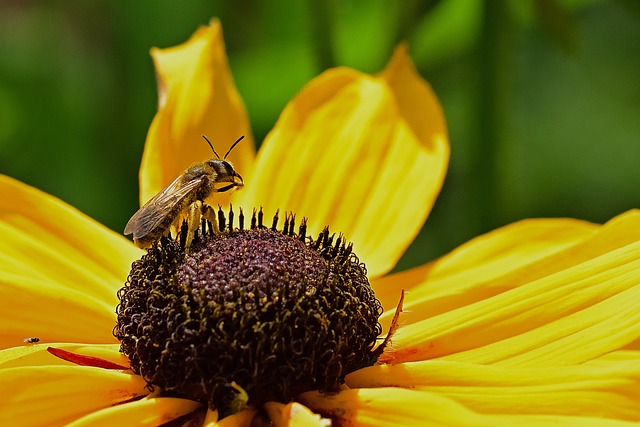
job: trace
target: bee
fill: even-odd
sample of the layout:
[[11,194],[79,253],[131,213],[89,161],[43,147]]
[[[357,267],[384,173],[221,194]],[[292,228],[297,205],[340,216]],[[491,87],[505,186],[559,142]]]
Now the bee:
[[190,241],[191,233],[197,227],[200,220],[200,212],[204,207],[204,200],[215,192],[226,192],[244,186],[243,179],[226,159],[230,152],[245,137],[242,136],[235,141],[221,160],[208,138],[202,135],[211,148],[216,157],[200,163],[193,164],[165,188],[147,202],[130,218],[124,230],[125,235],[133,234],[134,243],[141,248],[147,248],[157,241],[188,211],[189,234],[187,238],[187,246]]
[[33,344],[37,343],[41,340],[37,337],[28,337],[23,340],[24,343]]

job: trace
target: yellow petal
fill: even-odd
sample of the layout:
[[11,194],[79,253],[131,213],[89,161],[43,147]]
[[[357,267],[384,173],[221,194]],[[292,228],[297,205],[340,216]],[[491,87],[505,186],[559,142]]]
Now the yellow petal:
[[[524,283],[575,265],[633,242],[640,240],[640,210],[630,210],[610,220],[603,227],[583,221],[570,219],[537,219],[521,221],[486,234],[475,239],[439,260],[432,274],[438,276],[458,273],[464,270],[486,265],[487,261],[500,260],[488,270],[498,269],[500,276],[507,272],[517,277],[519,283]],[[515,263],[517,272],[511,272],[508,266]],[[449,287],[443,283],[442,287]]]
[[116,292],[125,281],[132,261],[140,257],[142,252],[122,236],[109,230],[56,198],[5,176],[0,176],[0,231],[3,235],[0,244],[0,348],[20,345],[25,338],[34,336],[51,341],[107,342],[115,321],[114,308],[117,303]]
[[0,350],[0,369],[25,366],[59,365],[78,366],[73,363],[54,356],[46,350],[49,346],[71,352],[75,354],[99,358],[118,365],[125,366],[129,366],[129,362],[128,358],[119,352],[119,344],[85,345],[66,343],[45,343],[11,348]]
[[613,363],[618,364],[618,363],[627,364],[635,364],[639,363],[640,359],[640,350],[632,350],[624,349],[605,354],[597,358],[592,359],[584,363],[585,365],[602,366],[606,367]]
[[[175,47],[164,49],[152,49],[151,53],[155,64],[159,88],[159,106],[147,136],[140,172],[140,203],[144,203],[170,183],[194,162],[201,162],[214,156],[201,134],[208,136],[219,154],[223,155],[234,141],[244,134],[246,138],[234,150],[229,157],[238,172],[244,176],[251,169],[254,155],[254,144],[244,105],[235,87],[227,60],[220,22],[213,18],[210,25],[198,29],[186,43]],[[226,200],[222,194],[218,194],[214,205]]]
[[441,106],[435,94],[429,84],[420,77],[408,53],[406,44],[400,44],[395,50],[392,58],[380,75],[380,78],[387,82],[392,89],[402,116],[423,145],[433,148],[442,143],[441,139],[446,141],[448,137],[445,121]]
[[[246,408],[240,412],[233,414],[222,419],[218,421],[213,425],[209,424],[209,426],[205,423],[205,427],[250,427],[257,411],[252,408]],[[208,411],[209,414],[213,411]]]
[[250,427],[253,419],[257,411],[252,408],[246,408],[240,412],[231,415],[219,420],[217,410],[208,409],[205,419],[203,423],[203,427]]
[[23,426],[61,425],[97,410],[147,394],[146,383],[139,376],[131,375],[118,371],[79,366],[39,366],[0,369],[0,425]]
[[338,425],[356,425],[361,427],[374,426],[439,426],[462,427],[493,427],[497,426],[540,427],[544,426],[619,427],[637,425],[637,423],[599,417],[543,415],[520,415],[480,414],[446,397],[420,390],[409,390],[400,388],[349,389],[333,395],[322,395],[316,392],[304,393],[300,398],[301,402],[313,410],[333,419]]
[[117,302],[106,303],[77,290],[71,289],[42,280],[32,279],[0,272],[0,306],[2,323],[0,327],[0,348],[12,347],[23,344],[25,339],[36,337],[42,342],[67,342],[100,343],[117,342],[112,333],[116,320],[114,309]]
[[[395,311],[400,289],[407,291],[402,318],[404,325],[457,308],[502,292],[504,288],[487,285],[497,278],[511,272],[517,271],[520,279],[541,273],[541,268],[528,269],[524,267],[548,257],[592,235],[598,226],[584,221],[564,219],[531,219],[517,222],[493,231],[470,241],[436,261],[413,269],[372,280],[372,285],[378,298],[386,310],[380,320],[386,330]],[[513,287],[518,282],[506,281],[505,287]]]
[[596,363],[573,366],[534,368],[509,368],[436,360],[369,367],[348,375],[345,382],[351,387],[403,387],[431,392],[454,400],[479,413],[576,415],[633,420],[640,419],[640,366],[639,352],[634,357],[623,360],[602,360]]
[[333,420],[339,425],[378,426],[414,426],[424,425],[445,426],[479,426],[485,424],[476,424],[482,418],[453,401],[430,393],[396,388],[371,389],[345,390],[333,395],[325,395],[315,392],[308,392],[301,395],[299,400],[311,409]]
[[409,290],[404,304],[405,310],[401,317],[401,324],[408,324],[423,318],[427,318],[471,304],[593,258],[608,251],[621,247],[640,238],[640,212],[630,211],[613,219],[601,227],[578,220],[527,220],[512,224],[477,238],[431,264],[373,282],[376,293],[387,299],[386,311],[381,318],[383,325],[388,324],[394,312],[393,294],[399,286]]
[[[316,233],[328,224],[334,232],[343,232],[354,245],[355,252],[366,263],[370,277],[379,276],[392,268],[422,226],[440,189],[448,163],[449,147],[443,116],[437,101],[427,83],[419,77],[404,49],[398,49],[389,66],[390,71],[381,77],[373,77],[344,68],[329,70],[310,82],[285,109],[272,132],[268,135],[258,155],[250,182],[238,198],[245,209],[263,205],[270,216],[277,210],[295,212],[298,218],[307,216],[310,233]],[[402,75],[402,85],[389,75]],[[407,91],[413,91],[413,97],[404,96]],[[421,124],[414,123],[418,116]]]
[[130,402],[96,411],[77,420],[68,424],[67,427],[96,427],[129,426],[133,427],[142,426],[157,426],[162,425],[197,410],[201,405],[198,403],[190,400],[177,398],[165,397],[163,398],[146,398],[138,401]]
[[[548,268],[552,273],[494,296],[442,314],[399,328],[393,340],[393,345],[388,352],[389,360],[395,362],[425,359],[442,356],[475,363],[495,363],[501,360],[508,364],[529,365],[539,363],[567,364],[578,363],[622,347],[636,340],[640,332],[640,312],[636,309],[640,298],[640,241],[610,251],[571,267],[555,272],[553,267]],[[576,247],[567,249],[580,259],[588,256]],[[557,255],[562,266],[567,261],[562,254]],[[588,239],[605,243],[602,234],[599,239]],[[509,276],[517,283],[518,278]]]
[[493,365],[484,365],[439,359],[413,362],[406,362],[394,365],[376,365],[361,369],[346,376],[345,383],[352,388],[361,388],[394,387],[411,388],[429,386],[505,386],[567,384],[583,381],[598,381],[608,379],[616,379],[621,381],[634,382],[640,381],[640,352],[616,351],[579,365],[565,366],[551,366],[524,368],[508,367]]
[[41,191],[6,176],[0,174],[0,225],[3,235],[0,241],[0,266],[2,270],[57,282],[72,288],[80,288],[86,293],[112,302],[114,289],[118,289],[128,274],[132,261],[139,258],[143,253],[120,234],[112,231],[60,200]]
[[203,427],[217,427],[218,425],[218,417],[219,419],[218,411],[216,410],[207,409],[207,410],[203,424],[202,422]]
[[276,427],[294,427],[298,426],[302,427],[309,426],[326,427],[331,426],[331,420],[323,418],[319,415],[314,413],[304,406],[296,402],[292,402],[285,404],[274,402],[267,402],[264,406],[271,420]]
[[[614,350],[622,348],[640,337],[640,314],[636,311],[640,300],[640,286],[636,285],[634,287],[597,304],[568,316],[522,334],[465,354],[453,355],[465,359],[482,359],[506,366],[536,366],[552,364],[558,365],[580,363]],[[619,280],[624,281],[631,280],[636,282],[640,267],[636,264],[634,272],[628,275],[622,272]],[[487,353],[495,352],[495,356],[487,357]]]

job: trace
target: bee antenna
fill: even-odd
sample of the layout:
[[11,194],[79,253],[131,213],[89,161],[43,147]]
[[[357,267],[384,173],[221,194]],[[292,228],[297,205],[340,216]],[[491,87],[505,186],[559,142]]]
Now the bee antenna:
[[[203,134],[201,134],[201,135],[209,145],[214,153],[219,160],[220,158],[218,154],[214,148],[210,140]],[[226,159],[226,154],[225,157]],[[232,147],[233,149],[233,146]]]
[[225,160],[229,154],[238,143],[242,140],[243,140],[244,136],[245,135],[242,135],[235,141],[226,153],[223,158],[223,160]]

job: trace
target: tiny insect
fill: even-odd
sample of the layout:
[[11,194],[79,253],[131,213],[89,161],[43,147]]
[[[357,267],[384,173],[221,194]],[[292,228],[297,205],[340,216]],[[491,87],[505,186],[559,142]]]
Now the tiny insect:
[[200,219],[200,211],[204,204],[204,200],[215,192],[226,192],[244,186],[243,179],[226,159],[230,152],[245,136],[241,136],[233,143],[222,159],[220,157],[207,137],[202,135],[211,148],[216,157],[200,163],[194,163],[165,188],[149,200],[130,218],[124,230],[125,235],[133,234],[134,243],[141,248],[147,248],[160,239],[182,216],[187,210],[189,215],[188,220],[190,230],[196,229]]
[[38,343],[41,340],[37,337],[28,337],[23,340],[23,342],[30,344]]

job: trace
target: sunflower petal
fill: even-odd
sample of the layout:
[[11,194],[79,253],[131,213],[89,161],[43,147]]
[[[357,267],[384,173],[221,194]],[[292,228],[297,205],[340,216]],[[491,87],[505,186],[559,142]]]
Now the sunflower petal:
[[[246,190],[237,195],[241,205],[249,209],[254,206],[263,206],[270,215],[278,209],[309,218],[309,231],[313,234],[330,224],[332,230],[344,233],[347,239],[353,242],[356,253],[366,264],[371,277],[380,275],[392,268],[422,226],[440,189],[448,163],[449,149],[443,115],[436,99],[426,82],[419,77],[405,51],[399,49],[388,67],[394,70],[376,78],[344,68],[329,70],[315,79],[286,107],[272,132],[267,137],[256,160],[256,166]],[[395,75],[402,75],[402,88],[397,81]],[[413,91],[414,98],[405,96],[408,90]],[[414,123],[419,118],[422,124]]]
[[203,427],[249,427],[252,423],[252,421],[257,411],[252,408],[246,408],[240,412],[227,416],[220,420],[218,417],[218,412],[214,410],[208,409],[203,423]]
[[[505,289],[486,285],[497,278],[511,272],[518,271],[518,278],[531,277],[541,272],[540,268],[529,269],[524,267],[548,257],[592,235],[598,226],[588,222],[566,219],[534,219],[520,221],[501,228],[474,239],[434,262],[413,269],[371,280],[378,299],[386,309],[380,320],[386,330],[393,315],[400,288],[406,289],[408,296],[404,303],[403,323],[409,323],[439,314],[496,294]],[[506,285],[514,285],[513,281],[508,281]]]
[[67,427],[110,427],[115,425],[124,427],[129,426],[133,427],[145,425],[162,425],[182,416],[190,413],[198,409],[201,405],[198,403],[190,400],[177,398],[165,397],[163,398],[147,398],[99,410],[68,424]]
[[[208,27],[200,27],[185,44],[165,49],[152,49],[151,53],[156,67],[159,89],[159,106],[147,136],[140,172],[140,203],[144,203],[170,183],[194,162],[200,162],[214,156],[206,142],[201,138],[201,134],[207,135],[222,155],[237,138],[244,135],[246,140],[239,144],[230,155],[229,159],[235,163],[235,169],[242,175],[252,167],[254,153],[254,144],[245,108],[233,82],[225,51],[221,25],[217,19],[213,19]],[[222,203],[223,196],[218,194],[216,203]]]
[[387,355],[389,361],[399,362],[445,356],[457,360],[479,363],[496,363],[500,361],[508,364],[529,365],[537,363],[568,364],[581,362],[627,345],[637,339],[640,333],[640,315],[637,310],[640,293],[640,241],[628,244],[629,237],[620,233],[620,228],[627,228],[629,234],[637,236],[640,215],[634,214],[626,216],[585,241],[535,264],[542,272],[530,265],[525,268],[543,276],[537,279],[529,277],[520,278],[516,272],[498,278],[487,285],[506,289],[503,293],[400,328],[397,332]]
[[304,393],[300,398],[301,402],[313,410],[333,419],[340,425],[377,426],[383,425],[394,426],[430,425],[437,426],[466,427],[512,426],[527,427],[550,426],[619,427],[637,425],[637,423],[599,417],[539,415],[480,414],[449,398],[421,390],[409,390],[400,388],[346,389],[334,395],[325,395],[315,392]]
[[[632,288],[622,292],[592,306],[538,328],[485,347],[474,352],[470,351],[460,355],[452,355],[452,359],[460,356],[461,360],[478,358],[497,363],[503,366],[524,366],[557,365],[581,363],[606,353],[623,347],[640,338],[640,315],[637,309],[640,298],[640,286],[636,285]],[[634,279],[621,273],[620,280],[625,281]],[[640,266],[636,266],[636,271],[630,275],[637,277]],[[487,351],[498,353],[487,358]]]
[[640,407],[637,403],[640,399],[640,352],[635,352],[635,358],[627,356],[625,360],[602,360],[597,363],[579,365],[536,368],[508,368],[438,360],[375,366],[357,371],[347,376],[346,381],[350,387],[399,387],[423,390],[450,398],[477,412],[486,413],[495,413],[575,415],[632,420],[640,420]]
[[219,426],[218,422],[219,416],[218,411],[216,410],[207,409],[207,411],[205,415],[205,418],[202,424],[203,427],[217,427]]
[[[108,337],[115,320],[113,308],[117,302],[116,292],[125,280],[132,261],[140,257],[142,252],[123,237],[111,231],[54,197],[5,176],[0,176],[0,231],[3,235],[0,244],[0,348],[17,346],[27,337],[36,336],[47,340],[101,342],[114,341]],[[100,336],[99,330],[106,332]]]
[[85,293],[107,301],[113,301],[115,289],[119,287],[129,271],[132,261],[139,258],[143,252],[122,236],[108,229],[57,198],[6,176],[0,174],[0,227],[3,237],[0,241],[0,270],[15,273],[20,273],[29,277],[46,279],[71,288],[81,288]]
[[276,427],[294,427],[298,426],[303,427],[309,426],[326,427],[331,426],[331,420],[323,418],[319,415],[314,413],[304,406],[296,402],[292,402],[285,404],[274,402],[267,402],[264,406],[271,420]]
[[64,343],[48,343],[17,347],[0,350],[0,369],[25,366],[59,365],[78,366],[75,364],[54,356],[46,350],[48,347],[52,347],[81,355],[99,358],[122,366],[129,366],[128,358],[119,352],[119,344],[87,345]]
[[[520,221],[476,238],[439,260],[433,274],[439,276],[484,265],[495,258],[501,259],[500,263],[493,264],[489,270],[498,269],[501,275],[512,270],[506,267],[515,263],[519,270],[521,265],[526,266],[526,270],[518,271],[517,276],[522,278],[522,274],[528,272],[519,282],[523,283],[580,263],[612,250],[640,240],[640,210],[630,210],[612,219],[602,226],[574,219],[535,219]],[[535,261],[535,268],[531,268],[532,261]]]
[[[408,53],[408,47],[404,43],[397,46],[391,59],[379,77],[391,87],[402,115],[419,141],[423,144],[432,148],[441,143],[440,138],[447,139],[447,131],[444,117],[440,103],[432,89],[419,75]],[[444,166],[446,167],[446,160]]]
[[[210,424],[211,427],[250,427],[257,411],[254,409],[249,407],[237,413],[227,416],[223,419],[219,420],[213,425]],[[208,427],[206,423],[204,427]],[[213,411],[208,411],[209,414]]]
[[[640,382],[640,351],[616,351],[579,365],[565,366],[551,366],[524,368],[507,367],[494,365],[486,365],[438,359],[413,362],[406,362],[394,365],[375,365],[358,370],[346,376],[345,383],[351,388],[365,388],[394,387],[411,388],[429,386],[484,386],[489,387],[556,384],[566,384],[582,381],[597,381],[605,379],[616,379],[631,382]],[[640,394],[640,388],[636,391]]]
[[24,340],[30,337],[37,337],[43,342],[76,342],[95,343],[116,342],[111,331],[115,323],[114,308],[117,302],[106,303],[77,290],[70,289],[42,280],[32,279],[0,272],[0,306],[2,310],[0,332],[0,348],[6,348],[24,344]]
[[70,366],[37,366],[31,367],[0,369],[0,425],[25,426],[36,426],[45,425],[50,426],[61,425],[97,410],[147,394],[145,387],[146,383],[141,377],[121,372],[90,367]]
[[426,392],[395,388],[374,388],[345,390],[333,395],[324,395],[317,392],[308,392],[301,395],[299,399],[304,405],[317,412],[336,421],[340,425],[377,426],[384,425],[401,425],[408,426],[413,425],[472,426],[485,425],[476,423],[482,418],[450,399]]

